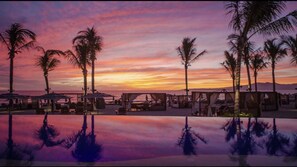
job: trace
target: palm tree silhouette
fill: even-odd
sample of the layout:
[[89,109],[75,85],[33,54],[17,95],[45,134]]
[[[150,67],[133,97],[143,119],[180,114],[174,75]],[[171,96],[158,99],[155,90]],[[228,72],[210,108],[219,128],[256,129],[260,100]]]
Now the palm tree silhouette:
[[285,3],[280,1],[267,1],[263,2],[251,1],[228,1],[225,6],[227,13],[232,15],[231,21],[229,22],[229,26],[232,27],[235,33],[228,36],[229,40],[236,39],[237,42],[238,40],[236,70],[235,79],[236,85],[234,111],[237,114],[239,114],[240,86],[240,77],[241,61],[246,47],[250,39],[256,34],[268,35],[273,34],[279,34],[284,31],[294,30],[293,26],[297,19],[297,9],[283,17],[278,17],[285,8]]
[[192,128],[188,126],[188,117],[186,116],[185,126],[182,130],[182,134],[178,141],[177,145],[183,148],[183,154],[186,155],[196,155],[196,151],[197,139],[201,140],[203,143],[207,144],[207,143],[206,139],[199,134],[190,129]]
[[35,132],[34,136],[42,142],[42,143],[39,147],[39,149],[42,149],[44,146],[49,147],[53,147],[55,146],[62,145],[65,140],[64,139],[55,141],[53,140],[60,134],[56,127],[52,126],[54,125],[50,125],[49,126],[47,118],[48,114],[46,111],[43,122],[43,125]]
[[5,166],[31,166],[34,160],[34,156],[33,152],[34,148],[30,146],[22,147],[19,145],[15,143],[14,143],[12,135],[12,114],[9,114],[8,116],[9,120],[8,125],[8,133],[7,146],[4,152],[0,153],[0,159],[3,159],[8,160]]
[[250,42],[248,42],[244,49],[243,57],[244,63],[246,66],[247,73],[248,83],[248,90],[250,91],[252,90],[251,83],[251,77],[249,68],[250,66],[250,53],[253,52],[254,48],[254,43]]
[[235,92],[235,84],[234,86],[235,82],[234,84],[235,78],[235,74],[236,60],[234,56],[232,55],[234,54],[232,54],[227,51],[224,52],[225,57],[225,61],[222,63],[220,63],[229,73],[232,79],[233,92]]
[[295,37],[295,38],[292,36],[282,36],[281,39],[282,37],[282,41],[287,48],[288,49],[291,51],[291,55],[292,59],[291,58],[291,63],[297,65],[297,33]]
[[279,132],[276,125],[276,121],[274,117],[273,119],[273,128],[271,132],[268,136],[268,140],[266,142],[266,150],[269,155],[280,155],[277,153],[281,152],[284,153],[286,152],[285,148],[285,144],[287,146],[289,145],[289,141],[290,139],[283,134]]
[[46,91],[48,95],[50,90],[48,78],[49,71],[53,71],[60,63],[60,60],[59,60],[53,56],[57,55],[62,56],[60,55],[65,55],[64,52],[63,52],[59,50],[46,50],[42,47],[41,46],[37,46],[36,49],[42,52],[42,55],[39,56],[36,61],[36,66],[39,66],[43,71],[44,76],[46,85]]
[[267,65],[268,63],[264,61],[264,57],[263,56],[259,54],[255,54],[253,57],[252,55],[250,60],[251,64],[251,69],[253,70],[254,74],[255,88],[256,93],[257,91],[257,76],[259,71],[265,68],[267,68]]
[[94,27],[90,28],[87,28],[87,30],[81,31],[78,32],[78,36],[76,36],[73,40],[73,44],[74,44],[78,41],[85,40],[86,43],[89,48],[90,56],[92,71],[92,93],[96,92],[95,91],[95,63],[94,63],[96,59],[96,52],[100,52],[102,49],[102,38],[103,37],[99,36]]
[[206,50],[203,51],[198,54],[196,53],[195,42],[196,38],[190,39],[189,37],[185,37],[182,42],[182,45],[177,48],[178,55],[180,56],[182,60],[182,64],[184,65],[185,69],[185,74],[186,92],[187,97],[188,95],[188,72],[187,74],[188,66],[189,66],[194,62],[198,60],[198,58],[206,53]]
[[[27,29],[24,29],[22,25],[18,23],[15,23],[11,25],[9,29],[5,30],[5,32],[0,33],[0,41],[6,46],[8,50],[8,54],[10,61],[10,85],[9,92],[12,93],[13,91],[13,76],[14,60],[15,56],[20,53],[25,49],[28,49],[34,46],[36,35],[35,33]],[[12,106],[12,98],[9,102],[10,106]]]
[[291,148],[287,151],[286,152],[286,156],[285,161],[288,162],[293,162],[297,160],[297,134],[295,134],[297,133],[293,134],[293,141],[289,148]]
[[266,53],[268,58],[271,62],[272,74],[273,88],[273,92],[275,92],[276,91],[275,86],[275,66],[277,62],[278,61],[282,59],[286,54],[287,56],[286,49],[282,48],[282,43],[276,43],[274,42],[278,39],[274,38],[274,39],[265,41],[264,46],[264,50]]
[[[247,162],[246,161],[247,156],[251,154],[254,154],[256,150],[256,143],[251,133],[251,126],[252,126],[251,122],[251,118],[249,116],[247,127],[247,129],[242,132],[243,128],[242,129],[240,118],[237,118],[237,120],[235,120],[236,134],[236,138],[232,137],[236,140],[232,143],[231,144],[231,148],[230,153],[232,154],[229,158],[233,161],[239,161],[239,165],[242,166],[249,166]],[[238,156],[239,157],[234,156],[236,153]]]
[[88,134],[86,133],[87,125],[87,116],[88,115],[84,114],[82,129],[68,138],[65,143],[65,147],[68,149],[71,148],[74,143],[76,143],[74,150],[72,152],[72,156],[80,162],[88,162],[92,163],[96,161],[97,160],[101,159],[102,145],[97,143],[96,142],[96,136],[94,132],[94,115],[92,115],[92,129],[90,133]]
[[[76,42],[78,43],[74,46],[76,53],[75,55],[71,50],[68,50],[64,53],[66,53],[65,57],[70,61],[70,63],[76,66],[82,70],[84,83],[84,95],[88,94],[87,93],[87,65],[90,65],[90,58],[88,54],[89,53],[89,49],[87,44],[84,40],[80,40],[82,41]],[[86,109],[86,98],[84,98],[84,113]]]
[[255,116],[255,121],[252,122],[252,133],[256,135],[256,137],[261,137],[267,134],[267,133],[266,129],[267,131],[270,127],[268,123],[269,122],[265,122],[261,120],[258,120],[257,116],[256,118]]
[[236,119],[234,116],[233,118],[229,120],[223,125],[221,129],[225,130],[227,132],[226,135],[225,139],[227,143],[228,142],[235,137],[235,136],[237,132],[237,126]]

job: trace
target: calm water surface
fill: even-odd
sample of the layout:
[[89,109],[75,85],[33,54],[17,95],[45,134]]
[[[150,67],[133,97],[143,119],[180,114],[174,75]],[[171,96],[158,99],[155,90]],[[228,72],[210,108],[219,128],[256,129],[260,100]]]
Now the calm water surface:
[[[16,160],[23,165],[34,165],[34,161],[55,162],[101,162],[122,161],[163,157],[174,156],[224,155],[250,155],[277,156],[283,158],[292,157],[290,163],[296,165],[297,159],[297,121],[293,119],[285,119],[261,118],[256,120],[255,118],[242,118],[238,119],[226,118],[210,118],[188,117],[188,121],[183,117],[128,116],[54,115],[43,116],[37,115],[2,115],[0,118],[0,160],[0,165],[7,165],[6,160]],[[247,163],[248,159],[243,159],[241,163]]]

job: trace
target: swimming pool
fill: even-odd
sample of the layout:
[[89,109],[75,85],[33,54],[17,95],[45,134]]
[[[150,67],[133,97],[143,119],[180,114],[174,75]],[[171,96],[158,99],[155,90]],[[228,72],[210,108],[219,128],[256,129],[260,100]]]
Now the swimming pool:
[[253,118],[233,118],[177,117],[137,116],[67,115],[50,115],[46,116],[40,115],[1,115],[0,120],[0,165],[23,165],[30,166],[39,165],[73,165],[77,164],[98,165],[177,165],[183,166],[190,165],[259,165],[274,165],[297,166],[297,120],[293,119]]

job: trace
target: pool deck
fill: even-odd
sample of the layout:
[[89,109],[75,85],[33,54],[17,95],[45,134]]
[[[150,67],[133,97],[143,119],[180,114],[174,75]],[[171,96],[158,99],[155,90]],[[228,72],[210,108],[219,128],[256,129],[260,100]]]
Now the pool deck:
[[[127,115],[144,116],[192,116],[191,114],[192,112],[191,108],[174,108],[168,107],[166,111],[135,111],[127,112],[126,116]],[[279,118],[296,118],[297,120],[297,109],[287,108],[281,108],[277,111],[268,111],[262,112],[262,116],[260,117],[267,118],[274,118],[272,117]],[[122,106],[116,105],[106,105],[106,109],[99,109],[95,112],[91,112],[88,114],[105,115],[116,115],[116,110]],[[12,111],[13,114],[22,115],[35,115],[35,110],[15,110],[17,111]],[[9,113],[6,111],[0,111],[0,115]],[[54,112],[49,114],[59,115],[61,113],[57,112]],[[74,116],[74,112],[72,112],[71,115],[73,114]],[[195,117],[197,117],[198,116],[193,116]]]

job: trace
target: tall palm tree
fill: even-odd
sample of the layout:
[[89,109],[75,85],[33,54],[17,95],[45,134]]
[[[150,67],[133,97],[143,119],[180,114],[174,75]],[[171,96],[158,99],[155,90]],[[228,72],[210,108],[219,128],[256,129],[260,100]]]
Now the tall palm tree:
[[220,63],[229,73],[232,79],[233,92],[235,92],[235,82],[234,84],[235,79],[235,75],[236,61],[235,57],[232,55],[234,54],[232,54],[227,51],[224,52],[225,57],[225,61],[222,63]]
[[9,90],[11,94],[13,91],[13,75],[14,59],[17,54],[22,52],[24,49],[28,49],[34,46],[34,43],[36,38],[36,34],[28,29],[24,29],[22,25],[18,23],[15,23],[11,25],[9,29],[5,30],[5,32],[1,33],[0,34],[0,40],[7,48],[10,61],[10,86]]
[[232,27],[236,34],[229,35],[228,40],[233,39],[236,35],[238,38],[238,47],[236,69],[236,78],[235,76],[236,83],[235,102],[234,109],[236,114],[239,114],[240,86],[240,77],[241,61],[243,56],[244,50],[250,39],[256,34],[268,35],[275,34],[279,34],[285,31],[286,32],[294,30],[294,26],[297,22],[297,9],[281,18],[280,15],[285,7],[285,2],[279,1],[267,1],[263,2],[255,1],[230,1],[226,3],[225,7],[227,11],[227,14],[231,14],[231,20],[228,26]]
[[188,66],[192,65],[190,64],[198,60],[198,58],[206,53],[206,50],[203,51],[198,54],[196,53],[195,42],[196,38],[190,39],[189,37],[185,37],[182,42],[182,45],[177,48],[178,55],[180,56],[182,60],[182,64],[184,65],[185,69],[185,75],[186,93],[187,97],[188,95],[188,73],[187,75]]
[[99,36],[94,27],[90,28],[87,28],[87,30],[81,31],[78,32],[78,36],[76,36],[73,40],[73,44],[78,41],[83,40],[85,40],[89,48],[92,71],[91,76],[92,74],[92,93],[96,92],[95,91],[95,63],[94,63],[96,59],[96,52],[100,52],[102,49],[102,38],[103,37]]
[[[243,61],[246,66],[248,82],[248,90],[250,91],[252,90],[251,83],[251,79],[249,67],[250,67],[249,63],[250,57],[250,53],[254,51],[254,43],[253,43],[249,41],[245,47],[242,54],[243,56]],[[238,52],[238,47],[239,47],[238,45],[240,41],[237,40],[241,39],[236,35],[234,33],[234,39],[228,42],[228,44],[229,44],[231,48],[230,49],[234,54]]]
[[276,63],[282,59],[285,55],[287,55],[286,49],[282,48],[282,43],[278,43],[274,42],[278,39],[275,38],[274,39],[265,41],[264,46],[264,50],[266,53],[268,58],[271,62],[272,74],[273,88],[273,92],[275,92],[276,91],[275,86],[275,67]]
[[[88,53],[89,53],[89,49],[87,43],[86,43],[82,40],[74,46],[76,54],[74,54],[71,50],[67,50],[65,53],[66,58],[75,66],[76,66],[82,70],[84,83],[84,95],[88,94],[87,93],[87,65],[91,65],[90,60]],[[86,98],[84,98],[84,107],[86,107]]]
[[42,53],[43,54],[39,56],[36,61],[36,65],[40,67],[43,71],[44,76],[46,85],[46,89],[47,94],[49,94],[50,86],[49,88],[48,75],[49,71],[53,71],[60,63],[60,60],[59,60],[53,56],[56,55],[65,55],[64,52],[63,52],[59,50],[46,50],[42,47],[41,46],[37,46],[36,49],[41,51]]
[[281,37],[285,46],[291,51],[291,57],[292,55],[291,63],[297,65],[297,33],[295,38],[292,36],[283,36]]
[[265,68],[267,68],[267,65],[268,63],[264,61],[264,57],[263,56],[259,54],[255,54],[255,55],[251,57],[250,62],[251,64],[250,65],[252,70],[253,70],[254,74],[255,88],[256,93],[257,91],[257,76],[259,71]]

